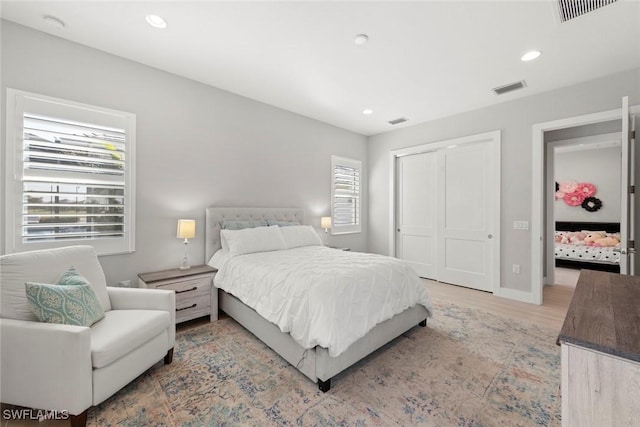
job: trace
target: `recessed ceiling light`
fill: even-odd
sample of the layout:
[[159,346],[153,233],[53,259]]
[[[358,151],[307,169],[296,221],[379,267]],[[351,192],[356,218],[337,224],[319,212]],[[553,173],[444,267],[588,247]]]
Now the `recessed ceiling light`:
[[533,50],[526,53],[521,57],[521,61],[523,61],[525,62],[533,60],[537,58],[541,55],[541,52],[536,50]]
[[372,109],[364,109],[362,112],[362,114],[366,115],[370,115],[374,112],[373,111]]
[[161,17],[157,15],[151,14],[146,16],[146,20],[148,24],[156,28],[158,28],[163,29],[167,27],[167,22]]
[[43,20],[48,24],[54,27],[61,29],[65,28],[65,23],[60,19],[56,17],[49,15],[43,15]]
[[368,36],[365,34],[359,34],[354,37],[354,43],[358,45],[362,45],[368,42]]

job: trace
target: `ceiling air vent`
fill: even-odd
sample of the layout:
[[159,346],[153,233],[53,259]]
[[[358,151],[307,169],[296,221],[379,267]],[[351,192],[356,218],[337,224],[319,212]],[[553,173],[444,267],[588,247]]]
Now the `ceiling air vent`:
[[392,125],[396,125],[408,121],[408,119],[404,117],[401,117],[396,119],[388,121],[388,123]]
[[527,86],[524,80],[521,81],[512,83],[505,85],[499,87],[493,88],[494,93],[498,95],[504,94],[512,91],[521,89]]
[[617,1],[618,0],[558,0],[559,12],[561,22],[565,22],[587,13],[608,5]]

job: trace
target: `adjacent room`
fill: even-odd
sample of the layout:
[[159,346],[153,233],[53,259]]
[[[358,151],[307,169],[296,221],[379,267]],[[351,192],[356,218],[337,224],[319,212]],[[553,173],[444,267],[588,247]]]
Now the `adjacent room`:
[[[640,347],[629,323],[614,325],[626,332],[613,348],[584,344],[565,321],[598,298],[584,298],[586,288],[607,282],[606,308],[634,298],[619,296],[640,273],[633,241],[640,228],[640,203],[634,192],[640,156],[633,143],[640,114],[640,2],[633,0],[449,1],[1,1],[0,6],[0,104],[2,184],[0,190],[0,394],[3,426],[309,425],[542,426],[632,425],[640,416],[639,404],[615,391],[640,385]],[[593,375],[607,380],[591,395],[579,393],[589,385],[568,380]],[[605,361],[588,362],[579,355],[593,350]],[[628,320],[617,311],[616,323]]]

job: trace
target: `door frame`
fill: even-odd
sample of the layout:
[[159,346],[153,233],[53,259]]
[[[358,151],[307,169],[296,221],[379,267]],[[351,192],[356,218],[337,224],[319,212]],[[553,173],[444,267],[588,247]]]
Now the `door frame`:
[[[543,234],[545,218],[544,212],[545,182],[545,163],[544,156],[545,152],[544,133],[550,131],[622,119],[622,108],[535,124],[532,127],[532,194],[531,217],[531,303],[542,305],[543,299],[544,277],[543,264],[544,254],[544,246],[545,240]],[[640,105],[629,108],[632,114],[640,113]],[[547,230],[546,239],[553,238],[553,230]]]
[[500,252],[501,196],[501,130],[496,130],[489,132],[406,147],[390,151],[389,162],[389,182],[391,182],[389,203],[390,207],[388,229],[389,241],[388,252],[389,256],[396,257],[396,218],[397,208],[396,204],[397,186],[397,158],[405,156],[434,151],[453,146],[487,141],[491,143],[491,161],[498,166],[495,170],[495,186],[498,190],[493,197],[492,210],[496,213],[490,218],[491,232],[493,234],[492,255],[493,260],[492,265],[493,272],[492,279],[493,294],[500,295]]

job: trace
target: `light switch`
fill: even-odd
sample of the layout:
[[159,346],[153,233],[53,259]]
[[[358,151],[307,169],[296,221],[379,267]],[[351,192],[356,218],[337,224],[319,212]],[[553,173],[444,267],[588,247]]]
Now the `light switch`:
[[513,229],[518,230],[528,230],[529,228],[529,222],[527,221],[518,220],[514,221]]

